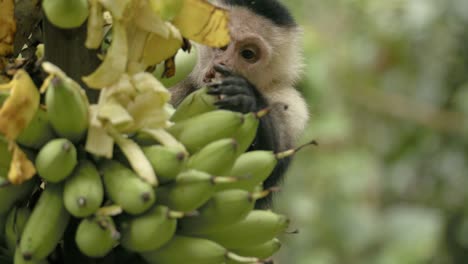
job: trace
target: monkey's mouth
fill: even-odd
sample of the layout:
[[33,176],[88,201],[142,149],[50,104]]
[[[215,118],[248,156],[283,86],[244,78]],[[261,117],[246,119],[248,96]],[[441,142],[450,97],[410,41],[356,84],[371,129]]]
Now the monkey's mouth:
[[205,75],[203,79],[203,82],[206,84],[211,84],[216,82],[220,82],[221,81],[223,76],[220,73],[216,72],[212,67]]

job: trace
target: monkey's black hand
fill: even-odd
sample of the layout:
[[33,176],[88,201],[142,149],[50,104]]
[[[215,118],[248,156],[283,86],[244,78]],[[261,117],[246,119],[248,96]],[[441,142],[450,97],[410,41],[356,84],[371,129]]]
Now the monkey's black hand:
[[208,93],[212,95],[216,95],[220,97],[220,100],[215,104],[221,109],[229,110],[244,113],[257,111],[265,107],[266,105],[264,100],[253,85],[248,80],[241,76],[233,73],[223,65],[215,65],[214,68],[217,72],[221,73],[224,77],[221,82],[210,86]]

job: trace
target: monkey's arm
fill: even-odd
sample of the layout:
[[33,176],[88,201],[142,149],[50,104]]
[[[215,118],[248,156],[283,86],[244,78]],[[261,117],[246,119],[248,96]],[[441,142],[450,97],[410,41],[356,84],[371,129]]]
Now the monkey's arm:
[[175,107],[176,107],[180,104],[183,99],[191,93],[196,90],[194,83],[190,77],[187,78],[181,81],[174,86],[169,89],[171,93],[171,104]]

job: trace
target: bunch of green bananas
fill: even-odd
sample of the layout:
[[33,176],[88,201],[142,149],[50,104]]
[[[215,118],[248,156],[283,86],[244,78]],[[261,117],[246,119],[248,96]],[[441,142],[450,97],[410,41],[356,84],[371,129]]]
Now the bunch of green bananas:
[[[100,91],[99,103],[90,105],[83,89],[60,69],[47,61],[41,65],[49,75],[44,81],[40,90],[44,95],[42,99],[27,71],[19,70],[9,84],[0,85],[0,263],[114,263],[201,264],[266,263],[281,246],[278,236],[288,227],[289,221],[286,216],[269,211],[255,209],[255,202],[274,190],[263,190],[262,183],[270,175],[278,160],[295,152],[247,151],[255,137],[260,119],[268,110],[245,114],[216,109],[217,98],[208,94],[206,88],[193,92],[175,109],[168,104],[170,93],[161,82],[178,80],[189,73],[195,58],[192,53],[189,67],[183,71],[182,56],[173,57],[187,39],[215,47],[225,46],[229,41],[226,12],[203,0],[128,0],[120,1],[98,0],[42,0],[42,8],[48,20],[56,26],[65,29],[77,27],[88,21],[88,36],[85,47],[96,48],[102,45],[105,11],[112,16],[112,42],[100,66],[82,80],[90,87]],[[150,66],[172,64],[182,66],[172,79],[160,81],[145,70]]]
[[[149,183],[133,170],[121,148],[115,149],[112,159],[98,157],[86,151],[84,146],[90,122],[90,106],[79,85],[66,76],[56,75],[49,81],[45,96],[45,105],[39,108],[34,118],[16,140],[34,162],[38,175],[18,185],[10,184],[6,178],[11,159],[7,140],[0,137],[0,217],[0,259],[5,258],[6,263],[47,263],[47,258],[59,248],[65,248],[66,243],[73,243],[85,257],[100,258],[122,251],[136,255],[142,262],[164,264],[192,263],[197,264],[246,263],[262,263],[278,251],[281,245],[277,237],[289,226],[288,217],[270,211],[254,209],[255,201],[268,195],[271,190],[262,190],[262,184],[281,157],[293,154],[294,150],[282,153],[267,151],[246,151],[255,137],[260,118],[269,111],[244,114],[216,109],[214,104],[217,99],[207,93],[206,88],[194,92],[183,101],[171,116],[172,125],[165,130],[180,144],[164,145],[157,141],[144,130],[126,136],[138,143],[157,177],[158,185]],[[8,93],[0,93],[0,107],[4,98],[8,98]],[[65,237],[71,234],[73,239]]]

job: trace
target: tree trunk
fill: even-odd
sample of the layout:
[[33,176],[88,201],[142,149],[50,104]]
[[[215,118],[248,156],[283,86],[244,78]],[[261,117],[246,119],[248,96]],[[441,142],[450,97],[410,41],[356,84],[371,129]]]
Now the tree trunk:
[[43,25],[45,52],[45,60],[50,62],[56,65],[60,68],[70,77],[79,83],[86,91],[90,103],[97,103],[99,91],[90,89],[83,83],[81,77],[89,74],[94,71],[100,62],[97,56],[97,51],[87,49],[84,45],[87,33],[87,22],[83,23],[80,27],[72,29],[62,29],[52,25],[43,15]]

